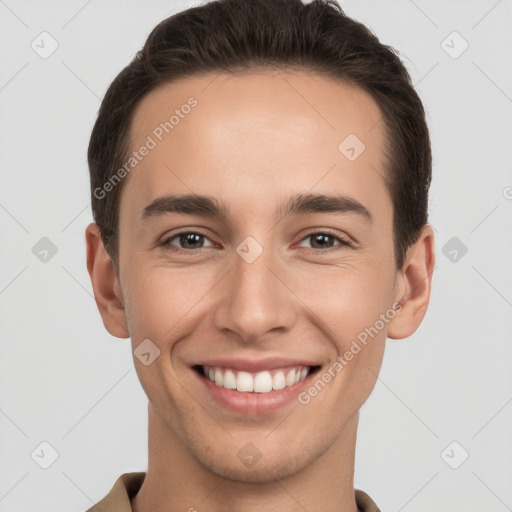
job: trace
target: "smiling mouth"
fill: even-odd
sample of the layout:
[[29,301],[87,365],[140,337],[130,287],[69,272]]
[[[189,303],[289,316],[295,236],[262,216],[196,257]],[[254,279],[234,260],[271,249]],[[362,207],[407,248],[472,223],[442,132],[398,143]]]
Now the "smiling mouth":
[[210,381],[219,387],[238,391],[242,393],[267,393],[291,387],[304,380],[310,375],[317,372],[322,366],[294,366],[279,368],[257,372],[250,372],[228,368],[196,365],[191,368],[198,373],[201,377]]

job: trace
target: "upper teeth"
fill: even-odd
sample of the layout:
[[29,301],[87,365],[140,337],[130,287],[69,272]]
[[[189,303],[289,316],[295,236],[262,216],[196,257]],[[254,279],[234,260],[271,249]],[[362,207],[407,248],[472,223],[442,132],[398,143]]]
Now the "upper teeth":
[[309,368],[301,366],[297,367],[276,369],[254,373],[226,368],[202,366],[204,373],[213,382],[217,385],[229,389],[235,389],[242,392],[252,392],[265,393],[274,390],[279,390],[291,386],[300,381],[305,379],[309,372]]

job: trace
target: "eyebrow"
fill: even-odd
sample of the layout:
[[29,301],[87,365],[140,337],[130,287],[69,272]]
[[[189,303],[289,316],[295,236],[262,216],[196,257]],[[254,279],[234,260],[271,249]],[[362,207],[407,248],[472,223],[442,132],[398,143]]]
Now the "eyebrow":
[[[167,195],[159,197],[143,208],[141,217],[143,221],[164,216],[171,213],[194,215],[205,217],[217,218],[226,222],[229,217],[229,208],[226,203],[211,196],[192,194],[184,195]],[[276,211],[276,215],[283,217],[295,214],[332,213],[346,214],[351,213],[359,215],[369,223],[373,223],[373,217],[367,208],[356,199],[345,196],[307,193],[309,194],[296,194],[280,205]]]

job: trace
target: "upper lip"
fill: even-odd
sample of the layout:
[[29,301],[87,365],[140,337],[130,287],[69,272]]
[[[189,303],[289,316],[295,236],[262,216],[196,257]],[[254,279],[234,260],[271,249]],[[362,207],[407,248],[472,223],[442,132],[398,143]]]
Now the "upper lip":
[[218,358],[206,360],[195,364],[194,366],[200,365],[202,366],[228,368],[235,369],[240,371],[257,372],[279,368],[293,367],[302,366],[307,367],[320,366],[320,363],[304,359],[300,359],[281,357],[271,357],[259,360],[243,358]]

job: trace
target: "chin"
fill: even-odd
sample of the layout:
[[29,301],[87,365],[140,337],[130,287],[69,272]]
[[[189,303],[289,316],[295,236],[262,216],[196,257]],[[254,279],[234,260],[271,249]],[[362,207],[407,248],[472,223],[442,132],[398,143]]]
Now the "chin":
[[280,460],[274,461],[268,461],[264,462],[262,457],[253,467],[245,467],[236,457],[231,464],[224,459],[206,467],[213,473],[232,482],[247,483],[270,483],[288,478],[302,469],[307,466],[307,461],[301,464],[296,460],[290,460],[290,457],[278,458]]

